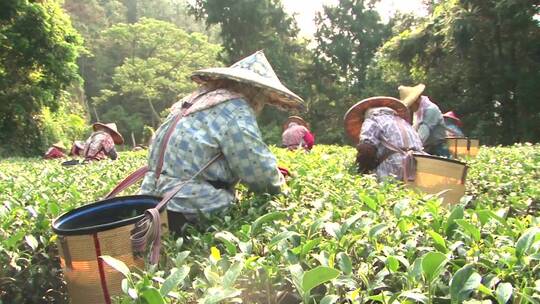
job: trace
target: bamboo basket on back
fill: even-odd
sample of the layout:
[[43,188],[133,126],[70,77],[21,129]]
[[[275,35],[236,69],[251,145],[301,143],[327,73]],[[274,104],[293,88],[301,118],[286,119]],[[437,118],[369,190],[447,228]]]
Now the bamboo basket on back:
[[429,194],[436,194],[442,192],[441,196],[445,205],[452,204],[457,204],[465,193],[465,182],[467,171],[467,167],[465,163],[459,161],[428,155],[414,154],[416,165],[416,176],[414,182],[408,182],[409,186]]
[[478,139],[451,137],[446,138],[449,150],[451,154],[454,158],[463,157],[475,157],[479,150],[479,141]]

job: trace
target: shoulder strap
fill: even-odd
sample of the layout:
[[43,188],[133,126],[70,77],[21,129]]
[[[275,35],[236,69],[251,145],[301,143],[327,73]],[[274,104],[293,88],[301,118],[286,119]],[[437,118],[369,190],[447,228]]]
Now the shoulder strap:
[[164,136],[159,147],[159,156],[157,164],[155,171],[155,177],[156,181],[158,180],[161,174],[163,165],[165,151],[171,136],[177,124],[182,117],[183,117],[182,112],[179,112],[175,117]]
[[169,127],[160,145],[159,150],[159,156],[157,165],[155,171],[155,177],[156,183],[159,178],[162,172],[165,151],[171,136],[176,126],[181,119],[189,113],[187,110],[192,106],[202,97],[211,92],[212,91],[206,91],[201,94],[196,96],[192,99],[186,100],[182,106],[182,110],[177,113],[173,121]]

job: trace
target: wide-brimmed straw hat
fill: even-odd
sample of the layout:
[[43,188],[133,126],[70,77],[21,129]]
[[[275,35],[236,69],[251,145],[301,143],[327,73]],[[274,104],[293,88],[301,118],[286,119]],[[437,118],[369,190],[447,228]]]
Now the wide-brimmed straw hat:
[[62,150],[66,150],[67,149],[61,141],[60,141],[56,143],[52,145],[52,146]]
[[347,111],[344,117],[344,125],[346,133],[353,141],[356,145],[358,143],[362,125],[365,118],[365,113],[369,108],[382,107],[387,107],[395,110],[398,115],[410,123],[410,117],[408,108],[399,100],[393,97],[379,96],[365,99],[355,104]]
[[227,79],[255,86],[264,90],[269,99],[269,104],[285,110],[301,110],[304,108],[303,99],[291,91],[282,84],[262,51],[257,52],[235,63],[229,67],[211,68],[199,70],[192,72],[191,79],[198,83],[203,84],[213,80],[223,79]]
[[419,84],[417,85],[412,87],[400,85],[398,88],[399,93],[401,102],[402,102],[409,108],[421,95],[425,89],[427,87],[423,84]]
[[289,124],[293,122],[303,126],[309,129],[309,125],[305,120],[298,116],[291,116],[284,122],[283,126],[283,130],[285,130],[288,128]]
[[461,127],[462,126],[462,122],[461,121],[453,111],[450,111],[443,114],[443,117],[448,118],[454,120],[457,125]]
[[97,122],[92,125],[94,131],[98,131],[99,129],[103,129],[107,131],[111,136],[112,137],[115,144],[120,145],[124,143],[124,140],[121,134],[118,132],[117,127],[115,123],[109,123],[105,124],[98,122]]

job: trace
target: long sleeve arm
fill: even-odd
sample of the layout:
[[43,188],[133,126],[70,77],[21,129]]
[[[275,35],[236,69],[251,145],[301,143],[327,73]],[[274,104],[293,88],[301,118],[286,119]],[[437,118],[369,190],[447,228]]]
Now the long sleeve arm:
[[435,109],[430,108],[426,109],[423,118],[423,120],[419,123],[417,131],[423,144],[425,145],[433,130],[439,123],[439,119],[441,118],[441,114]]

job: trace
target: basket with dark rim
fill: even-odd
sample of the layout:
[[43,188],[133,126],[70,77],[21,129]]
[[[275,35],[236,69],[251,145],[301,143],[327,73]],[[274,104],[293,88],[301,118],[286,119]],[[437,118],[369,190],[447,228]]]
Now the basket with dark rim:
[[[167,215],[165,206],[184,185],[196,178],[213,163],[223,156],[220,152],[212,158],[189,179],[181,182],[164,194],[163,198],[143,195],[114,197],[119,193],[143,178],[149,170],[147,166],[142,167],[132,173],[123,180],[102,200],[73,210],[61,216],[53,221],[53,231],[59,235],[58,239],[61,263],[67,284],[68,292],[72,303],[82,304],[111,303],[111,297],[120,294],[123,275],[107,265],[100,257],[107,255],[122,261],[129,267],[144,265],[143,253],[150,247],[149,263],[155,264],[159,261],[161,234],[168,231]],[[165,150],[167,146],[171,135],[177,124],[186,113],[178,113],[167,130],[162,141],[158,147],[159,157],[155,171],[155,180],[157,181],[162,171]]]
[[[144,260],[142,254],[133,249],[130,237],[136,223],[144,217],[144,213],[147,209],[154,208],[160,202],[161,198],[143,195],[133,195],[106,199],[86,205],[63,214],[53,222],[52,229],[58,236],[58,240],[60,259],[71,303],[93,304],[100,303],[111,303],[111,297],[121,294],[121,283],[123,275],[105,263],[99,256],[108,255],[122,261],[129,267],[144,267]],[[165,205],[160,211],[162,230],[167,231],[167,219]]]
[[474,139],[463,137],[446,137],[448,147],[450,152],[452,156],[456,158],[461,157],[475,157],[479,150],[479,139]]
[[468,166],[460,161],[444,158],[428,155],[415,154],[414,156],[416,163],[416,175],[414,181],[407,183],[412,187],[429,194],[440,194],[444,204],[454,204],[459,203],[460,199],[465,193],[465,184]]

